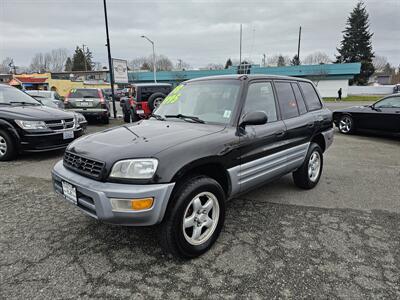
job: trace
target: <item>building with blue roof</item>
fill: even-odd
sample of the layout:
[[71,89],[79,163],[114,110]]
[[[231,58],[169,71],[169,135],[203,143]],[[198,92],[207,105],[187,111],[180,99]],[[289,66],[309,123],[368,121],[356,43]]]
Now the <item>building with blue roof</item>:
[[[361,67],[361,63],[348,63],[344,64],[331,64],[309,65],[274,67],[268,67],[252,66],[248,69],[250,74],[263,74],[274,75],[291,76],[305,78],[312,80],[315,84],[323,97],[336,97],[338,89],[342,87],[342,96],[346,98],[348,91],[348,84],[350,79],[354,78],[354,76],[360,73]],[[183,81],[196,78],[210,76],[236,74],[238,73],[238,68],[234,66],[227,69],[217,70],[194,70],[172,71],[161,71],[157,72],[157,82],[168,83],[176,85]],[[128,71],[128,78],[130,83],[144,83],[153,81],[153,73],[147,71],[138,72]]]

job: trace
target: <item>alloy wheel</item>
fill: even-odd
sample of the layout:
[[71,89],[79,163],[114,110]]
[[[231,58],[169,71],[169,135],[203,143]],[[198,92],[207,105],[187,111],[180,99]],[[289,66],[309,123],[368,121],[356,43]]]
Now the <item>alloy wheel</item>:
[[154,107],[154,108],[158,108],[161,104],[163,100],[163,98],[156,98],[153,103]]
[[4,137],[0,135],[0,157],[4,156],[6,154],[7,150],[7,143]]
[[351,131],[352,125],[352,121],[350,117],[345,116],[345,117],[342,118],[339,123],[339,130],[343,133],[349,133]]
[[308,167],[308,173],[309,179],[313,182],[315,182],[317,180],[320,173],[321,165],[321,157],[319,152],[318,151],[314,151],[311,155],[309,160]]
[[217,227],[220,213],[220,209],[217,197],[213,194],[209,192],[202,192],[194,197],[187,206],[184,214],[182,227],[184,236],[187,242],[193,245],[200,245],[207,241],[212,235]]

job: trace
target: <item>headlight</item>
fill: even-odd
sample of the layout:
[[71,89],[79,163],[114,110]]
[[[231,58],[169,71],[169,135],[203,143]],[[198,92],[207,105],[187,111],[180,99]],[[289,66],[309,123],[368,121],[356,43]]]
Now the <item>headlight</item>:
[[156,171],[158,164],[158,159],[132,159],[130,160],[124,160],[116,162],[113,167],[111,172],[110,177],[117,178],[142,179],[148,179],[152,178]]
[[47,127],[44,121],[31,121],[19,120],[15,120],[15,121],[19,127],[20,126],[23,129],[47,129]]
[[77,122],[84,122],[86,121],[85,117],[81,114],[79,113],[75,113],[75,117]]

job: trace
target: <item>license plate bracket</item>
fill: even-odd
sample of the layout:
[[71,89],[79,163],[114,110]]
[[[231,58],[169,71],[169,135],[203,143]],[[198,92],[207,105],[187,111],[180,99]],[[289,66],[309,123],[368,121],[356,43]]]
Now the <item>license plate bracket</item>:
[[69,139],[73,139],[74,137],[74,132],[72,131],[66,131],[64,132],[63,133],[63,138],[64,140]]
[[77,205],[77,197],[76,188],[71,184],[67,182],[63,181],[62,180],[63,195],[66,200],[74,204],[75,205]]

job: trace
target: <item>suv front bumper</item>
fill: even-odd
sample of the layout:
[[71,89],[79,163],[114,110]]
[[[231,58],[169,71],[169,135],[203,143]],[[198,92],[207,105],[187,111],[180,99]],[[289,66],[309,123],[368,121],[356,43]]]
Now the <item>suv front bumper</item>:
[[[77,200],[76,206],[82,211],[94,218],[108,223],[129,226],[147,226],[156,224],[162,221],[170,197],[175,183],[158,184],[136,185],[105,182],[100,182],[77,174],[65,168],[60,160],[55,166],[52,172],[53,185],[55,192],[64,199],[63,194],[62,182],[64,181],[72,185],[76,188]],[[112,208],[110,198],[124,199],[147,198],[149,197],[154,198],[153,206],[149,209],[138,211],[116,211]],[[66,201],[72,204],[72,202],[65,200]]]

